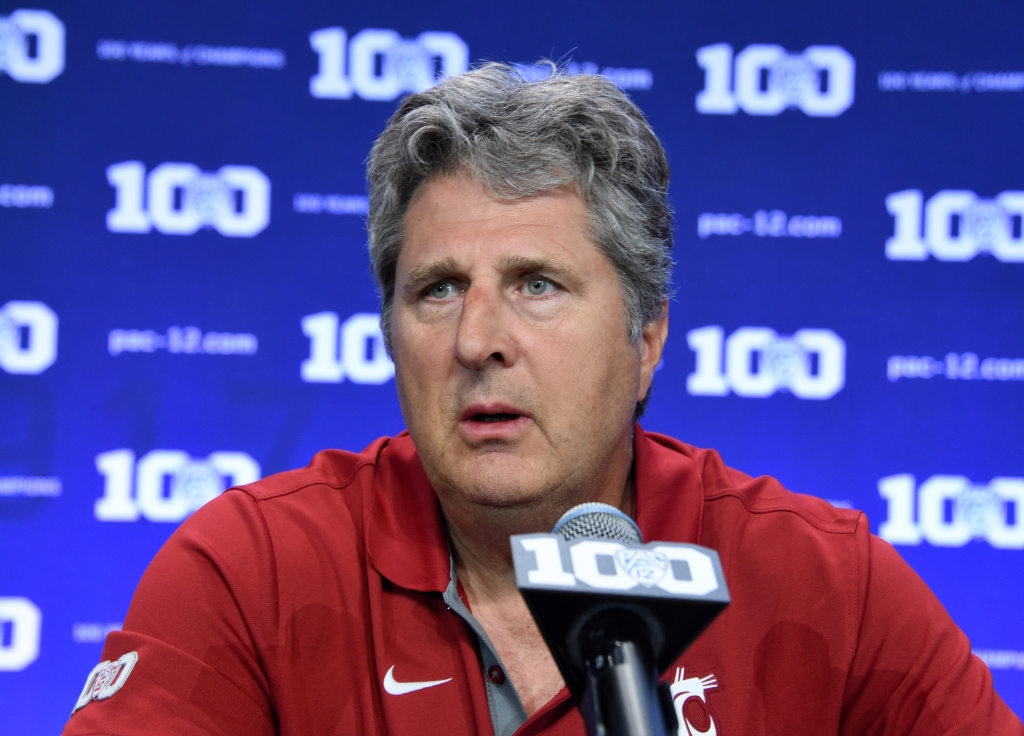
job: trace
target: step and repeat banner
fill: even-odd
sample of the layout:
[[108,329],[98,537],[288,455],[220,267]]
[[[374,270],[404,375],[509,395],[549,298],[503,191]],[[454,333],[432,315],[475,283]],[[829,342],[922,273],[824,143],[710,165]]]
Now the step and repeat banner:
[[119,627],[144,566],[183,519],[228,487],[304,464],[322,447],[356,449],[403,428],[366,255],[364,162],[372,142],[401,98],[486,59],[515,63],[527,78],[548,74],[540,59],[560,59],[570,73],[602,74],[624,89],[647,114],[670,154],[677,239],[670,340],[644,426],[721,452],[728,464],[867,514],[873,531],[893,544],[936,592],[991,669],[998,690],[1018,713],[1024,713],[1024,174],[1024,62],[1019,39],[1024,7],[998,2],[962,4],[702,3],[520,4],[488,8],[469,3],[278,4],[230,2],[18,2],[0,9],[0,733],[41,734],[60,730],[109,631]]

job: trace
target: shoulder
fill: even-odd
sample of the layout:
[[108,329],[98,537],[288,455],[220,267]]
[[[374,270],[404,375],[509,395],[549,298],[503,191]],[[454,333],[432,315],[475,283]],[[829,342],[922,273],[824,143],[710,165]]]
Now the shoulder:
[[382,455],[390,445],[408,438],[406,433],[393,438],[385,437],[376,440],[361,452],[357,453],[338,449],[329,449],[318,452],[306,467],[274,474],[252,483],[237,488],[257,502],[270,501],[311,489],[315,490],[332,489],[339,490],[351,488],[355,490],[372,477]]
[[689,462],[700,479],[700,517],[699,544],[718,551],[731,589],[735,588],[737,599],[751,596],[763,603],[778,598],[788,609],[793,602],[816,607],[828,598],[842,607],[848,624],[856,622],[862,609],[872,562],[869,523],[862,512],[835,507],[822,499],[789,491],[776,479],[768,476],[754,477],[726,465],[717,451],[695,447],[665,436],[649,435],[661,448],[665,463]]
[[[388,463],[389,447],[412,443],[401,436],[377,440],[359,454],[335,449],[318,453],[307,467],[272,475],[254,483],[232,488],[194,512],[170,537],[147,568],[129,615],[139,631],[148,631],[139,619],[143,614],[165,626],[164,606],[178,598],[201,600],[206,611],[232,606],[231,599],[220,600],[217,581],[226,582],[233,594],[247,600],[246,608],[268,616],[270,609],[257,602],[276,599],[282,591],[296,586],[313,588],[318,575],[333,564],[345,575],[358,575],[365,552],[365,518],[371,501],[378,465]],[[268,618],[262,630],[272,630],[276,625]]]
[[[758,673],[773,669],[786,680],[814,679],[835,694],[834,669],[845,670],[853,658],[865,605],[867,584],[871,576],[870,530],[865,516],[857,511],[836,508],[824,500],[788,491],[777,479],[767,476],[753,477],[726,465],[716,451],[698,448],[672,440],[673,450],[690,458],[701,477],[702,500],[699,544],[715,550],[719,555],[732,602],[710,629],[706,642],[716,651],[730,651],[737,641],[751,653]],[[806,656],[790,658],[793,651],[804,651]]]
[[686,457],[693,462],[700,474],[703,493],[704,513],[715,515],[725,512],[731,517],[740,516],[756,517],[761,523],[778,523],[806,527],[807,533],[836,534],[853,534],[866,529],[866,520],[862,512],[837,507],[818,497],[797,493],[786,489],[781,482],[770,476],[754,477],[726,465],[717,450],[696,447],[667,436],[654,433],[646,433],[651,440],[666,450]]
[[310,555],[321,560],[326,551],[331,557],[350,561],[349,567],[358,566],[358,560],[364,555],[365,523],[381,466],[401,465],[412,444],[406,433],[395,437],[378,439],[360,453],[326,449],[316,454],[307,467],[272,475],[250,484],[232,488],[199,509],[175,531],[151,566],[153,572],[160,569],[178,576],[181,564],[161,565],[161,560],[185,556],[205,560],[225,574],[229,571],[240,577],[291,576],[309,568]]
[[358,453],[334,449],[319,451],[306,467],[273,474],[252,483],[232,488],[206,504],[185,521],[172,537],[200,540],[221,547],[231,544],[244,548],[254,543],[280,539],[282,528],[288,526],[289,518],[294,523],[312,523],[314,527],[326,524],[336,524],[339,517],[360,518],[371,494],[377,465],[389,445],[400,438],[380,438]]
[[180,533],[218,547],[234,545],[236,549],[252,549],[254,545],[271,549],[281,565],[291,557],[300,564],[302,555],[311,551],[310,547],[321,543],[360,552],[365,535],[365,524],[377,485],[391,483],[405,465],[418,462],[414,447],[407,432],[393,437],[379,438],[359,453],[336,449],[319,451],[306,467],[270,475],[256,482],[233,488],[204,506],[181,526]]

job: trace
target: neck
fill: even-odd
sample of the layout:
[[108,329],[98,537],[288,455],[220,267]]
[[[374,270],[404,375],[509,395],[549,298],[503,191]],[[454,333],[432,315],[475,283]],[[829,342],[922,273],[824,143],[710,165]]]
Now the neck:
[[518,534],[549,532],[560,517],[570,508],[585,502],[607,503],[632,516],[634,509],[634,487],[632,475],[632,448],[630,444],[628,457],[622,462],[612,463],[615,472],[607,473],[605,482],[593,484],[589,493],[553,493],[532,503],[508,507],[499,507],[470,503],[442,503],[442,508],[459,578],[468,592],[494,597],[519,593],[515,583],[509,537]]

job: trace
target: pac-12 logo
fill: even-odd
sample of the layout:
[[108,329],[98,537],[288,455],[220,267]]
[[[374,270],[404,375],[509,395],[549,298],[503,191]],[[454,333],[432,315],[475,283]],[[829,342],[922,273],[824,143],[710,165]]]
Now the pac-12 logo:
[[313,383],[339,383],[347,379],[358,384],[382,384],[394,377],[394,365],[387,355],[378,315],[371,313],[356,313],[341,323],[339,315],[333,312],[321,312],[303,317],[301,321],[302,332],[310,339],[310,356],[301,363],[300,374],[303,381]]
[[887,519],[880,524],[879,536],[893,544],[918,545],[924,540],[935,546],[960,547],[975,539],[987,540],[993,547],[1005,549],[1024,549],[1024,478],[996,477],[987,484],[974,485],[964,476],[935,475],[922,482],[915,492],[915,477],[909,474],[899,474],[882,478],[878,483],[879,494],[887,501]]
[[24,669],[39,657],[42,616],[40,609],[29,599],[22,597],[0,597],[0,671],[19,671]]
[[251,166],[227,165],[212,173],[204,172],[191,163],[162,163],[146,174],[145,164],[138,161],[126,161],[109,166],[106,170],[107,180],[115,190],[115,205],[105,216],[108,231],[122,233],[147,233],[154,228],[163,234],[190,235],[203,228],[212,228],[223,235],[231,237],[252,237],[266,228],[270,219],[270,181],[259,169]]
[[65,28],[61,20],[47,10],[17,9],[5,17],[0,16],[0,73],[4,72],[15,81],[29,83],[47,83],[61,74],[65,66]]
[[394,29],[364,29],[348,40],[345,28],[330,27],[313,31],[309,37],[310,45],[319,57],[318,73],[310,78],[309,87],[311,96],[318,98],[349,99],[355,94],[365,100],[390,101],[405,93],[421,92],[433,86],[440,78],[460,74],[468,70],[469,51],[465,42],[456,34],[448,32],[423,32],[414,39],[403,39]]
[[32,301],[9,301],[0,308],[0,369],[12,374],[38,374],[50,367],[57,359],[57,347],[58,317],[45,303]]
[[741,327],[726,338],[720,326],[707,326],[691,330],[687,334],[688,345],[696,354],[695,370],[687,378],[687,392],[692,395],[711,396],[724,396],[732,392],[741,397],[768,397],[780,390],[788,391],[800,399],[829,399],[842,389],[845,383],[845,341],[829,329],[802,329],[789,336],[782,336],[767,327]]
[[214,452],[202,459],[190,457],[188,453],[178,450],[152,450],[135,462],[135,454],[129,449],[119,449],[99,454],[95,460],[97,470],[104,478],[103,496],[95,501],[94,512],[96,520],[131,522],[143,517],[153,522],[179,522],[230,487],[254,482],[261,477],[260,465],[245,452]]
[[921,190],[905,190],[888,195],[885,201],[888,212],[895,218],[895,233],[886,242],[886,257],[891,260],[924,260],[931,256],[943,261],[967,261],[982,253],[989,253],[1002,262],[1024,262],[1024,191],[1005,191],[990,199],[979,198],[974,192],[966,190],[941,190],[925,202]]
[[740,109],[750,115],[777,115],[789,107],[796,107],[811,116],[830,117],[839,115],[849,108],[854,100],[855,63],[853,57],[840,46],[811,46],[799,53],[790,53],[780,46],[768,44],[749,45],[733,57],[733,47],[725,42],[699,48],[696,53],[697,63],[705,72],[704,89],[696,95],[696,110],[703,114],[734,114]]

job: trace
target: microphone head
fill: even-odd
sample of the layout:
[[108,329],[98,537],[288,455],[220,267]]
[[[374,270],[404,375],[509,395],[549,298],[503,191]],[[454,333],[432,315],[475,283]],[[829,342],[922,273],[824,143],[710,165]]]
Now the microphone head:
[[638,526],[629,516],[617,508],[607,504],[595,502],[588,502],[576,506],[567,511],[558,521],[552,531],[553,534],[560,534],[567,542],[580,537],[610,539],[629,545],[643,545],[643,539]]

